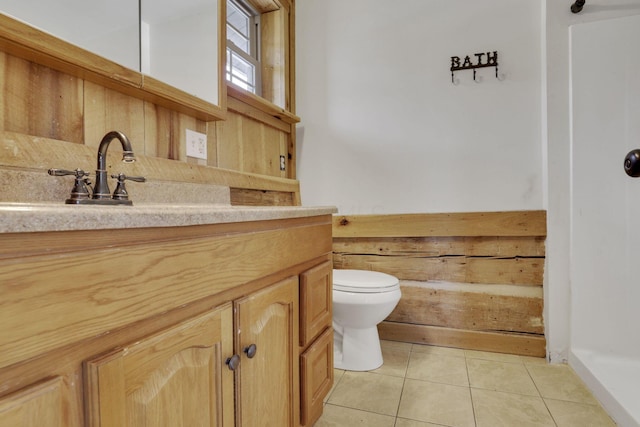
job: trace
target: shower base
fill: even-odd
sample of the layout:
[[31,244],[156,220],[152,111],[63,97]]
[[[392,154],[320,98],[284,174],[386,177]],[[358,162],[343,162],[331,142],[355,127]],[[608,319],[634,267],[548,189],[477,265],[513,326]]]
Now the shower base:
[[572,349],[569,358],[569,363],[620,427],[640,427],[640,405],[638,405],[638,386],[640,382],[640,359],[633,359],[614,356],[583,349]]

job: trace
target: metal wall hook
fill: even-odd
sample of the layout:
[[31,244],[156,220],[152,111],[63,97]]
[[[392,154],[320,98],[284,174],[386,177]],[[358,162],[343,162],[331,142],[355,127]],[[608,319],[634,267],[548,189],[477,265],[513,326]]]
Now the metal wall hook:
[[[494,67],[496,78],[500,81],[504,81],[504,75],[498,74],[498,51],[491,51],[487,52],[482,52],[464,56],[464,58],[457,56],[451,56],[451,66],[450,64],[451,80],[453,85],[458,85],[459,81],[455,77],[455,72],[465,70],[473,70],[473,79],[475,83],[480,83],[484,80],[482,76],[477,73],[477,69],[490,67]],[[471,58],[474,56],[475,60]]]

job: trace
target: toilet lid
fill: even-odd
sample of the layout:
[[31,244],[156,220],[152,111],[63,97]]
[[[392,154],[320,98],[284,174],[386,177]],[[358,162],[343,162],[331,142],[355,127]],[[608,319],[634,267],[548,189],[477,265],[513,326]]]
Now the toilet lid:
[[333,290],[358,293],[376,293],[389,292],[400,288],[398,279],[394,276],[385,273],[363,270],[339,270],[333,269]]

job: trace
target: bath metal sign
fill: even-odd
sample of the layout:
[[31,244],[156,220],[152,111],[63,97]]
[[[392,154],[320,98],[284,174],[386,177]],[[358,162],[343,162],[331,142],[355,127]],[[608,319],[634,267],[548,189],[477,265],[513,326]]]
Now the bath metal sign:
[[476,78],[476,69],[490,67],[495,67],[496,74],[496,78],[498,78],[498,54],[497,50],[492,52],[480,53],[476,53],[472,55],[474,58],[468,55],[463,58],[456,56],[452,56],[450,70],[451,71],[452,83],[456,84],[456,81],[453,74],[457,71],[473,69],[473,76],[475,81],[479,81]]

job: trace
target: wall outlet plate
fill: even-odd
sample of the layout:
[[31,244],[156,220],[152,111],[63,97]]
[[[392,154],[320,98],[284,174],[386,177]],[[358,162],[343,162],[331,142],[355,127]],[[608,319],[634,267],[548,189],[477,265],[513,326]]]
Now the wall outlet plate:
[[186,152],[187,156],[207,160],[207,135],[205,134],[194,131],[187,129],[186,132]]

